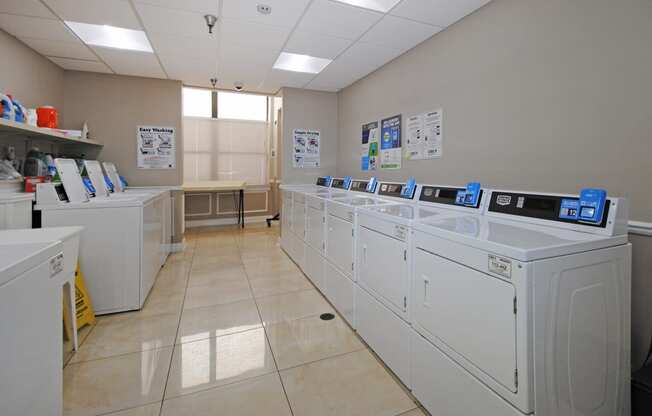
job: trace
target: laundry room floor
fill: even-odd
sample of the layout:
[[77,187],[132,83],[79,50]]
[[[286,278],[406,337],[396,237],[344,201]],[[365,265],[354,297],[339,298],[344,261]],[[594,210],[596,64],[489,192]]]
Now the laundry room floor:
[[168,258],[142,311],[98,317],[97,325],[90,329],[78,352],[69,357],[64,370],[64,415],[167,416],[198,416],[203,415],[237,416],[248,415],[416,416],[425,415],[405,389],[385,368],[336,312],[333,320],[320,320],[320,314],[335,311],[279,247],[278,228],[252,225],[243,230],[228,228],[191,229],[186,235],[187,249]]

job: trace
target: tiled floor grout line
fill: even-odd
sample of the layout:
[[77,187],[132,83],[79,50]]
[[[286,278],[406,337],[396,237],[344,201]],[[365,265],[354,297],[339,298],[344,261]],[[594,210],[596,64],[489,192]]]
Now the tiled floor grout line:
[[[276,372],[288,405],[289,410],[291,415],[294,416],[294,412],[288,395],[279,370],[278,362],[276,358],[270,342],[268,334],[260,310],[257,300],[254,296],[249,276],[245,267],[245,276],[251,291],[253,300],[257,310],[263,329],[265,336],[266,341],[269,346],[270,351],[275,364]],[[241,248],[239,243],[236,239],[236,244],[238,248],[238,251],[240,259],[242,262]]]
[[161,415],[167,391],[168,384],[175,351],[177,346],[176,341],[179,334],[180,325],[183,314],[183,309],[185,302],[185,298],[188,287],[192,265],[195,255],[195,248],[193,245],[193,253],[191,257],[189,262],[189,266],[185,275],[186,281],[179,315],[177,325],[177,329],[175,333],[174,340],[171,353],[170,360],[167,373],[159,410],[158,415]]

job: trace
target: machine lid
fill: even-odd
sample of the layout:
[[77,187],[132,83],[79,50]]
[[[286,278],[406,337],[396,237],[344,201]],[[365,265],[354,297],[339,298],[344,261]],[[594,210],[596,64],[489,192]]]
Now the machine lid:
[[458,242],[493,253],[523,261],[529,261],[559,256],[619,245],[627,243],[627,236],[609,237],[569,230],[494,218],[471,215],[462,215],[444,218],[430,218],[419,222],[418,230],[439,237]]
[[372,206],[362,211],[363,214],[368,214],[380,217],[386,216],[393,221],[411,222],[428,218],[435,217],[439,218],[443,215],[459,215],[459,213],[443,211],[445,210],[428,209],[410,204],[389,204],[391,205]]
[[62,252],[63,248],[61,242],[57,241],[33,243],[27,243],[0,244],[0,286],[31,269],[48,260],[52,257]]

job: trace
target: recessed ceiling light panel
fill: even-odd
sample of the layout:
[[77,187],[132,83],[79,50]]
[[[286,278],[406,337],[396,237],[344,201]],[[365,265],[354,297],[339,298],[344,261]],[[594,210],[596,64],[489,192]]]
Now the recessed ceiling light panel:
[[285,52],[282,52],[274,64],[274,68],[277,69],[289,71],[315,74],[320,73],[326,66],[333,61],[329,59],[315,57],[308,55],[304,55]]
[[400,0],[334,0],[343,3],[385,13],[394,7]]
[[144,31],[121,28],[107,25],[99,25],[68,21],[64,23],[85,43],[89,45],[153,53],[151,45]]

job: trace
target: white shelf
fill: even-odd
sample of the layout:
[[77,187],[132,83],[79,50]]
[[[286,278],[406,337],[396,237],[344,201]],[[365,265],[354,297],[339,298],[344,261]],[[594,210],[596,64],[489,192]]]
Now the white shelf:
[[70,137],[57,131],[50,129],[37,127],[0,118],[0,139],[7,136],[11,136],[50,141],[56,143],[77,145],[79,144],[93,146],[103,146],[103,144],[96,141]]

